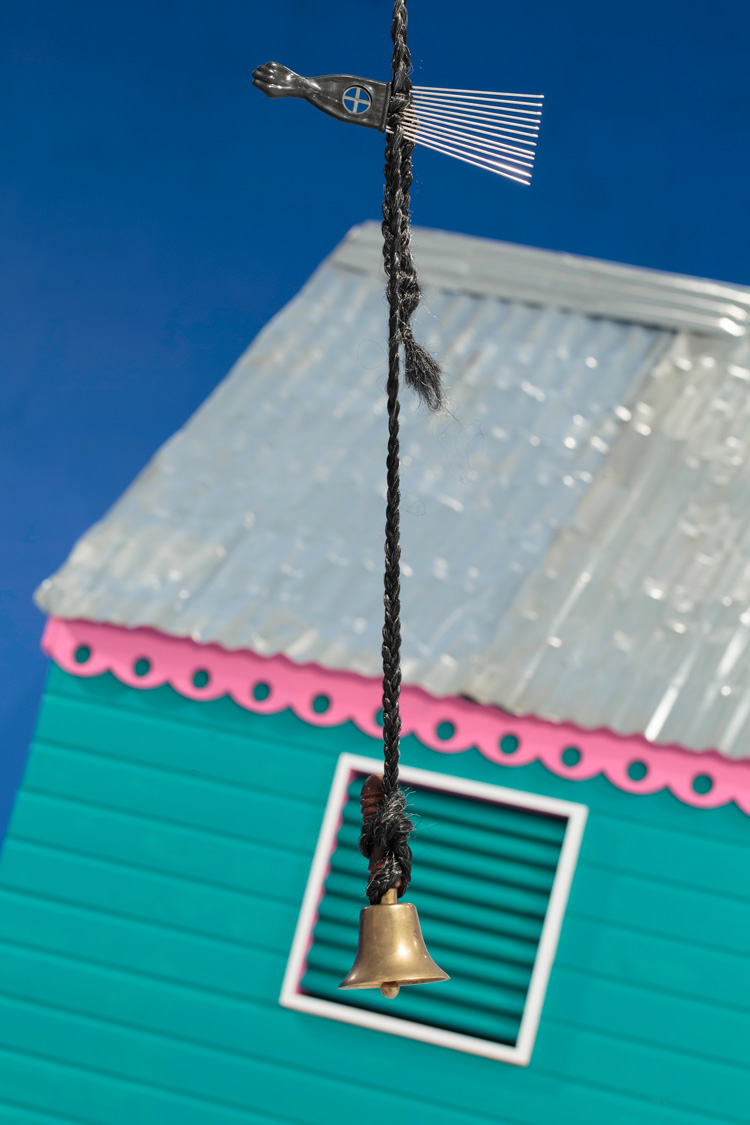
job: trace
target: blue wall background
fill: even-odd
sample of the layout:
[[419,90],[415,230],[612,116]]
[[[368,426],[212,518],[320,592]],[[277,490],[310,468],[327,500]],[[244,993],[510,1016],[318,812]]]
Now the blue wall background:
[[[389,0],[275,0],[274,4],[154,0],[6,0],[0,18],[0,372],[0,832],[20,778],[46,665],[38,648],[43,619],[30,601],[33,588],[62,561],[76,538],[111,504],[156,449],[201,402],[262,325],[285,303],[351,225],[379,214],[383,139],[367,130],[347,129],[300,103],[272,104],[251,88],[250,70],[272,57],[308,74],[345,71],[386,78],[389,64]],[[535,182],[528,190],[424,150],[418,153],[413,208],[416,223],[670,270],[750,284],[747,184],[750,170],[750,8],[741,0],[636,0],[616,6],[584,0],[498,5],[497,0],[476,0],[468,7],[440,0],[411,0],[411,41],[418,84],[545,92],[546,108]]]

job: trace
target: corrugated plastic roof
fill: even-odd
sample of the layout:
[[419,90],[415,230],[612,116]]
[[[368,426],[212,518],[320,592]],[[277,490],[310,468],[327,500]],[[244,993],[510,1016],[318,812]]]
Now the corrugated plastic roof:
[[[421,230],[414,241],[427,295],[418,330],[449,372],[450,412],[436,419],[406,402],[403,419],[404,678],[436,694],[461,694],[514,710],[745,757],[744,729],[750,709],[750,538],[744,535],[743,507],[750,497],[746,444],[750,347],[742,338],[749,303],[747,290]],[[162,449],[113,509],[83,537],[62,569],[37,593],[40,606],[57,616],[153,627],[173,635],[379,675],[384,480],[386,319],[375,223],[356,229],[299,294],[266,328],[203,407]]]

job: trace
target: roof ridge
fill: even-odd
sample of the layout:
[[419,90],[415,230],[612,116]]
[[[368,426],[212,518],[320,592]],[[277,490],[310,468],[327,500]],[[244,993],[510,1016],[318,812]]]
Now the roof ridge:
[[[585,257],[566,252],[553,251],[416,226],[413,230],[415,257],[422,282],[445,291],[557,308],[673,330],[686,330],[717,337],[740,338],[750,334],[750,287]],[[361,273],[381,271],[381,239],[379,222],[369,221],[353,227],[328,260],[331,265]]]

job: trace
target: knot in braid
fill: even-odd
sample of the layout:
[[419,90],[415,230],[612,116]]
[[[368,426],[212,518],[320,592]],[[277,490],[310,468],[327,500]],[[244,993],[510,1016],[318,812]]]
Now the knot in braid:
[[375,906],[390,888],[398,885],[398,896],[402,896],[410,883],[412,855],[408,840],[413,827],[412,821],[405,815],[406,797],[402,789],[398,788],[389,794],[385,793],[372,818],[364,821],[359,843],[361,853],[369,860],[374,853],[382,855],[382,859],[371,873],[366,890],[369,902]]

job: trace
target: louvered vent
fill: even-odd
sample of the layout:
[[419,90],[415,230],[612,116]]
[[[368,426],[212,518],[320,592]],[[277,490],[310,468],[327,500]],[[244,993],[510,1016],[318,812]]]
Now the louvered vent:
[[377,990],[339,991],[337,987],[352,965],[356,951],[358,914],[362,906],[366,865],[357,848],[360,825],[359,798],[364,775],[358,771],[349,783],[340,824],[299,991],[311,997],[512,1047],[516,1046],[569,817],[465,795],[413,782],[416,771],[408,771],[407,786],[413,794],[409,804],[418,812],[417,829],[413,837],[414,873],[408,897],[418,908],[426,944],[433,958],[451,976],[451,982],[404,988],[395,1002],[383,999]]

